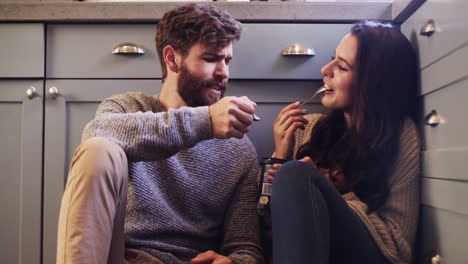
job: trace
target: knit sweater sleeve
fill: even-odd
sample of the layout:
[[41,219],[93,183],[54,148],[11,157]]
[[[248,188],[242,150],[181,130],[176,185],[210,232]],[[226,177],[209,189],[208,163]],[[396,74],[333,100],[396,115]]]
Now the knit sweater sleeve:
[[343,197],[351,208],[359,217],[369,231],[378,246],[386,258],[392,263],[409,263],[411,259],[411,251],[415,236],[418,218],[419,198],[420,153],[420,143],[416,128],[412,121],[408,120],[404,124],[400,138],[399,147],[400,147],[398,156],[394,165],[390,179],[390,191],[389,196],[384,206],[370,214],[367,213],[367,206],[353,193],[345,194]]
[[256,211],[256,203],[257,195],[256,180],[258,172],[257,158],[255,150],[253,146],[245,135],[248,144],[244,144],[249,148],[244,152],[249,154],[243,155],[245,160],[238,162],[246,167],[245,175],[243,175],[241,180],[231,202],[226,214],[223,229],[224,234],[223,238],[223,242],[220,250],[221,254],[228,256],[235,264],[260,264],[264,263],[263,253],[260,244],[260,233],[259,218]]
[[293,159],[296,159],[297,153],[300,147],[304,144],[309,140],[311,136],[312,130],[316,123],[323,115],[324,114],[309,114],[304,116],[304,117],[308,122],[305,128],[296,130],[295,135],[295,142],[293,150]]
[[128,93],[114,96],[103,101],[98,107],[95,118],[87,124],[83,132],[82,141],[92,137],[104,137],[118,144],[125,152],[129,161],[147,161],[164,159],[173,155],[182,149],[186,149],[192,147],[203,140],[212,138],[211,124],[209,116],[208,107],[182,107],[178,109],[170,109],[166,112],[160,111],[158,106],[155,102],[157,98],[138,93]]

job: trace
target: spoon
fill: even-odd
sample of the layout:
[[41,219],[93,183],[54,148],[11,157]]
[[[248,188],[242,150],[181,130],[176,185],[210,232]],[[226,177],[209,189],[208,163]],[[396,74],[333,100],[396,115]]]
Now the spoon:
[[321,93],[322,93],[328,90],[331,90],[325,83],[324,86],[323,86],[316,91],[312,96],[298,106],[298,108],[302,107],[304,105],[309,102],[316,96]]
[[[315,96],[328,90],[331,90],[325,83],[324,86],[323,86],[316,91],[312,96],[298,106],[299,109],[301,107],[312,100]],[[256,114],[252,114],[253,118],[253,121],[260,121],[261,119]]]
[[252,114],[253,118],[253,121],[259,121],[262,119],[255,114]]

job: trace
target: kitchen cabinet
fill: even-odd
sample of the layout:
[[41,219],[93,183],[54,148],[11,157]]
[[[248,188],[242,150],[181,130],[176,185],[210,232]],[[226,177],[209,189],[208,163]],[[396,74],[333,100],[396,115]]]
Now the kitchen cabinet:
[[39,264],[41,252],[41,213],[42,189],[43,103],[44,49],[44,27],[40,24],[0,24],[0,136],[0,210],[2,214],[0,222],[0,254],[2,258],[2,263],[12,264],[23,263]]
[[[465,65],[468,58],[468,19],[462,13],[468,6],[465,0],[444,1],[428,0],[401,26],[402,32],[409,38],[419,54],[421,81],[420,101],[421,101],[421,118],[423,174],[421,185],[421,212],[418,239],[415,247],[416,253],[416,263],[437,263],[438,258],[442,263],[465,263],[468,258],[468,251],[464,250],[468,241],[466,230],[468,223],[468,211],[466,205],[468,189],[468,175],[465,165],[468,158],[468,127],[465,121],[468,108],[464,100],[468,95],[468,72]],[[429,31],[424,33],[424,28]]]
[[94,117],[97,106],[103,100],[112,95],[132,91],[139,91],[151,94],[159,92],[161,85],[161,80],[63,80],[47,79],[46,84],[45,123],[44,150],[44,183],[43,254],[43,263],[55,263],[58,219],[62,194],[66,183],[69,164],[74,151],[81,141],[81,133],[85,125]]
[[[0,188],[0,210],[2,214],[0,222],[0,253],[3,263],[11,264],[22,263],[40,264],[41,228],[42,158],[42,127],[43,115],[42,90],[43,80],[0,80],[0,119],[2,123],[0,127],[0,177],[1,181]],[[29,99],[27,95],[28,89],[32,96],[35,89],[36,93]]]

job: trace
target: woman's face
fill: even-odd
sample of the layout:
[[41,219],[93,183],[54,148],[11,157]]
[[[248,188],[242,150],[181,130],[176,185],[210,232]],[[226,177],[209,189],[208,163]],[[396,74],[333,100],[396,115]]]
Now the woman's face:
[[354,89],[355,81],[357,77],[356,60],[358,48],[358,39],[354,36],[349,34],[343,38],[336,49],[335,54],[331,62],[324,66],[321,70],[323,76],[323,81],[331,90],[325,92],[322,98],[322,104],[329,109],[338,110],[342,110],[346,113],[349,113],[353,102],[352,97],[352,89]]

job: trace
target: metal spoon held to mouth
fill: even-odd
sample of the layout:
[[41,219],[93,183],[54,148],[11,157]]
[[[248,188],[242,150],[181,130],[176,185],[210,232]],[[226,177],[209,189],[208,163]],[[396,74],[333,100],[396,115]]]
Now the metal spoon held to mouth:
[[[325,84],[317,90],[312,96],[298,106],[298,108],[302,107],[304,105],[309,102],[316,96],[328,90],[332,90]],[[253,119],[253,121],[259,121],[261,120],[257,115],[253,114],[252,113]]]
[[299,108],[306,104],[307,103],[309,103],[313,98],[319,94],[324,92],[328,90],[333,90],[331,89],[325,84],[320,88],[309,98],[298,106],[298,108]]

